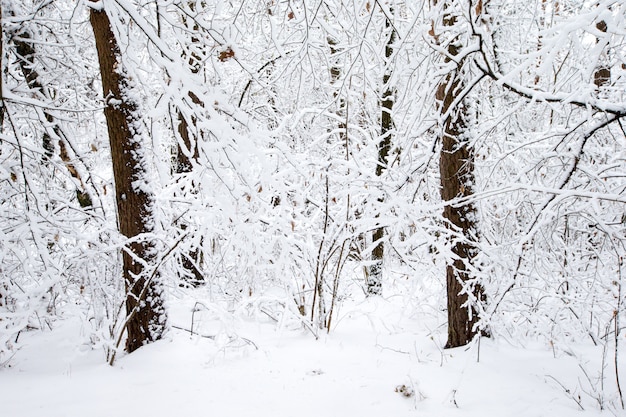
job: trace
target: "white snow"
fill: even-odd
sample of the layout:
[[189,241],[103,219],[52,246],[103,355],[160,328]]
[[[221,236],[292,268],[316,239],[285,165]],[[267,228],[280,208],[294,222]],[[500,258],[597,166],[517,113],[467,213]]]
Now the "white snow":
[[[0,408],[3,417],[186,416],[190,415],[300,417],[395,416],[469,417],[542,416],[559,417],[604,415],[581,390],[584,386],[577,359],[539,343],[522,348],[511,346],[501,339],[485,339],[466,348],[443,350],[445,325],[438,324],[441,318],[412,316],[399,305],[383,299],[372,299],[344,307],[333,331],[317,340],[308,332],[297,328],[278,327],[273,323],[233,316],[227,327],[206,312],[195,312],[194,327],[197,332],[213,332],[214,340],[173,328],[166,339],[119,358],[113,367],[106,364],[102,353],[81,343],[81,324],[74,319],[57,322],[53,331],[22,333],[22,348],[0,374]],[[190,328],[193,299],[171,302],[172,325]],[[585,411],[581,411],[575,400],[579,394]],[[409,398],[397,390],[414,394]]]

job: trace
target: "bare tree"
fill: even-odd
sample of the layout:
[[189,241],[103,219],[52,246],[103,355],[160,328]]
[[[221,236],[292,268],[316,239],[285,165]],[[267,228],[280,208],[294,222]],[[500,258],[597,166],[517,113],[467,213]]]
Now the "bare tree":
[[[385,20],[385,27],[389,34],[385,47],[385,68],[382,80],[382,86],[383,92],[381,98],[381,139],[378,145],[378,155],[375,173],[377,177],[382,176],[383,172],[387,169],[389,154],[392,145],[393,123],[393,118],[392,113],[395,93],[394,88],[390,85],[390,81],[392,73],[391,65],[391,61],[394,51],[394,45],[396,37],[396,32],[390,20],[391,16],[387,16]],[[385,227],[379,227],[372,233],[372,239],[375,245],[372,254],[372,264],[369,269],[367,288],[367,295],[382,295],[382,291],[384,246],[383,240],[385,235]],[[381,195],[378,200],[379,204],[384,203],[384,195]],[[393,8],[388,11],[393,14]]]
[[157,271],[151,269],[151,264],[156,255],[154,245],[146,235],[153,231],[153,196],[146,185],[146,162],[144,158],[143,139],[146,134],[141,121],[140,104],[133,98],[131,82],[125,74],[121,53],[108,16],[101,3],[96,7],[96,2],[92,1],[94,5],[90,10],[90,20],[95,37],[105,102],[104,111],[108,129],[115,184],[119,232],[130,240],[123,250],[123,273],[126,291],[126,329],[127,333],[126,350],[132,352],[147,343],[160,339],[165,329],[166,315],[163,305],[162,290]]
[[[71,146],[68,136],[51,111],[47,110],[36,109],[43,128],[42,144],[45,151],[45,158],[48,159],[52,157],[56,150],[55,141],[58,147],[58,154],[76,184],[76,196],[80,206],[84,208],[92,206],[92,199],[84,181],[71,156],[69,150]],[[50,100],[49,90],[45,88],[37,71],[35,60],[38,55],[26,25],[11,36],[11,41],[14,47],[20,69],[28,86],[36,96]]]
[[472,203],[457,201],[472,196],[474,181],[474,154],[467,131],[464,94],[468,84],[466,78],[469,59],[462,54],[463,45],[460,34],[455,33],[454,28],[458,23],[459,18],[451,4],[444,1],[442,23],[444,30],[451,30],[453,38],[447,40],[444,62],[450,70],[437,87],[436,99],[441,119],[441,135],[440,168],[441,196],[445,203],[443,214],[447,228],[451,230],[452,256],[446,267],[448,330],[447,348],[457,347],[469,343],[478,332],[477,325],[479,317],[475,301],[483,299],[481,286],[477,284],[472,269],[472,263],[477,253],[477,249],[474,244],[478,237],[478,230],[476,208]]
[[[185,115],[181,109],[177,109],[178,125],[176,129],[178,133],[174,166],[174,173],[179,174],[189,174],[198,163],[199,153],[198,143],[199,135],[195,115]],[[183,59],[187,59],[188,66],[192,74],[197,74],[201,71],[205,57],[204,51],[199,39],[200,27],[194,20],[196,14],[203,11],[197,11],[195,2],[187,2],[180,7],[189,15],[182,14],[182,23],[191,34],[189,45],[184,46],[191,50],[183,52]],[[187,283],[194,286],[204,283],[204,277],[198,266],[202,257],[199,248],[191,248],[190,250],[180,254],[180,262],[182,279]],[[187,95],[192,104],[200,109],[205,105],[191,90]],[[178,218],[178,224],[182,231],[187,230],[188,225],[183,218]],[[184,9],[185,5],[189,9]]]

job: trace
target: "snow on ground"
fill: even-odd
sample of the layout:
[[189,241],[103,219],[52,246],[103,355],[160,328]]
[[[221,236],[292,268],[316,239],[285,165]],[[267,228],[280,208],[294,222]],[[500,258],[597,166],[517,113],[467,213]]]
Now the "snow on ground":
[[[575,400],[581,386],[578,362],[571,356],[555,353],[541,344],[533,348],[512,347],[503,341],[483,339],[470,347],[443,351],[445,327],[431,318],[429,323],[403,314],[402,307],[378,298],[343,308],[334,331],[315,340],[309,332],[290,325],[278,326],[274,322],[235,318],[226,326],[205,310],[195,312],[194,323],[196,331],[217,334],[215,341],[174,328],[166,339],[119,358],[114,368],[105,364],[102,352],[79,344],[80,323],[70,320],[57,323],[54,331],[25,334],[22,348],[11,361],[11,367],[0,370],[0,417],[218,416],[327,417],[397,417],[408,416],[441,417],[524,417],[545,416],[556,417],[612,415],[600,412],[588,399],[582,401],[586,411],[581,411]],[[170,314],[173,325],[190,328],[193,301],[177,303]]]

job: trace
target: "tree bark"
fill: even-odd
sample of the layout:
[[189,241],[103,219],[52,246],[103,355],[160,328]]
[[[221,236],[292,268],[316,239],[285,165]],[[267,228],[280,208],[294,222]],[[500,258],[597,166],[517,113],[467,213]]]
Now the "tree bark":
[[[199,155],[197,143],[197,137],[192,138],[189,124],[180,109],[178,112],[178,125],[177,129],[180,137],[177,146],[176,160],[174,166],[174,170],[176,174],[184,174],[191,173],[193,169],[192,160],[197,162]],[[204,283],[204,277],[198,266],[201,259],[201,255],[198,247],[181,254],[180,264],[182,268],[182,278],[184,282],[195,287]],[[181,219],[178,223],[181,230],[187,230],[187,224]],[[192,154],[191,159],[183,149],[183,145]],[[182,139],[182,147],[180,142]]]
[[[483,300],[482,288],[474,282],[471,266],[477,252],[475,244],[478,234],[476,207],[470,203],[444,205],[443,216],[449,229],[459,237],[452,238],[452,249],[453,258],[446,268],[448,326],[448,337],[446,349],[465,345],[470,342],[477,333],[477,325],[479,318],[475,300]],[[445,203],[460,198],[471,196],[474,182],[474,157],[472,148],[466,135],[467,127],[465,118],[463,100],[455,104],[465,86],[463,70],[466,60],[462,59],[454,70],[445,77],[438,87],[436,97],[440,113],[444,117],[441,138],[442,145],[440,160],[441,197]],[[461,51],[457,38],[448,44],[445,62],[449,63]],[[446,13],[443,18],[443,26],[452,27],[457,23],[456,17]]]
[[[474,278],[470,270],[470,266],[476,254],[476,249],[473,244],[478,234],[476,214],[476,207],[472,204],[466,203],[462,205],[447,204],[444,208],[443,215],[448,228],[461,235],[459,239],[453,239],[452,251],[454,258],[446,267],[448,326],[448,335],[447,348],[462,346],[470,342],[476,334],[475,326],[479,318],[473,302],[468,304],[467,283]],[[441,194],[443,201],[450,201],[458,198],[472,196],[473,172],[473,156],[472,151],[463,135],[466,126],[462,111],[458,110],[454,114],[446,119],[442,136],[442,147],[440,159]],[[440,85],[437,97],[444,93],[442,109],[449,106],[455,97],[454,92],[460,87],[458,78],[453,81]],[[474,284],[472,292],[474,299],[482,299],[480,286]],[[450,86],[451,90],[445,93]]]
[[[182,111],[178,108],[178,124],[177,129],[179,136],[177,139],[176,158],[174,162],[174,172],[177,174],[187,174],[193,171],[194,163],[197,164],[199,157],[198,138],[195,119],[192,115],[190,122],[185,116]],[[197,247],[181,254],[180,261],[180,265],[182,269],[182,280],[187,284],[195,287],[204,284],[204,277],[198,266],[202,258],[201,251]],[[203,57],[197,52],[193,51],[189,53],[188,62],[188,66],[193,74],[199,73],[202,67]],[[204,103],[191,91],[188,95],[192,103],[200,108],[204,107]],[[189,27],[187,17],[183,15],[183,24],[188,27],[192,33],[199,31],[199,26],[194,22]],[[178,225],[182,231],[188,229],[184,219],[179,219]],[[201,40],[195,35],[191,37],[191,44],[196,46]],[[188,2],[188,6],[191,12],[196,12],[196,4],[193,2]]]
[[94,32],[101,74],[105,104],[104,112],[107,123],[115,184],[119,232],[130,240],[123,250],[123,274],[126,292],[127,333],[126,350],[132,352],[147,343],[160,339],[165,331],[166,315],[163,304],[163,292],[157,272],[150,273],[149,267],[155,257],[154,245],[145,235],[153,231],[153,196],[142,183],[146,181],[146,164],[143,157],[142,140],[145,130],[142,124],[138,104],[133,100],[129,81],[124,72],[120,51],[106,12],[102,9],[90,8],[90,21]]
[[[393,122],[392,112],[394,101],[394,90],[389,84],[391,76],[390,61],[393,51],[393,47],[396,37],[396,33],[391,23],[387,18],[385,26],[390,33],[389,37],[385,46],[385,71],[383,75],[383,87],[384,91],[382,95],[381,108],[381,139],[378,147],[377,164],[375,172],[376,176],[380,177],[387,168],[389,153],[391,149]],[[372,240],[375,245],[371,255],[372,264],[369,268],[367,287],[367,295],[382,295],[383,285],[383,270],[384,246],[383,239],[385,235],[385,227],[379,227],[372,233]],[[382,194],[378,200],[379,205],[384,204],[384,197]],[[389,12],[393,12],[392,8]]]
[[[53,156],[55,149],[53,138],[59,146],[59,156],[65,165],[69,173],[76,182],[76,196],[80,206],[84,208],[92,206],[92,199],[79,172],[74,165],[68,151],[67,137],[55,118],[49,111],[43,110],[43,116],[42,125],[44,129],[42,140],[42,144],[46,161]],[[45,98],[50,98],[43,86],[39,75],[35,68],[35,63],[36,51],[32,43],[27,40],[32,37],[25,29],[15,34],[12,41],[15,46],[15,51],[18,57],[18,64],[29,88],[37,94]]]

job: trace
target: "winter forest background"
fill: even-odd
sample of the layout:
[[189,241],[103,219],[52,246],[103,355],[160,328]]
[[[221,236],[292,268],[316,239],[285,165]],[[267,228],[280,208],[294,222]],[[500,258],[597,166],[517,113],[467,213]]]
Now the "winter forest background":
[[[625,1],[537,0],[82,0],[1,0],[0,167],[0,376],[20,361],[26,339],[57,332],[69,320],[80,324],[66,335],[113,366],[142,352],[128,353],[160,339],[200,337],[217,349],[237,341],[243,349],[257,349],[258,342],[238,334],[237,319],[296,333],[314,341],[330,337],[363,305],[393,305],[431,341],[443,357],[458,348],[475,357],[482,343],[504,349],[538,345],[553,358],[571,361],[569,377],[544,379],[572,410],[624,413],[626,321],[626,125],[626,5]],[[411,384],[395,387],[417,404],[428,396]],[[198,317],[219,326],[202,330]]]

